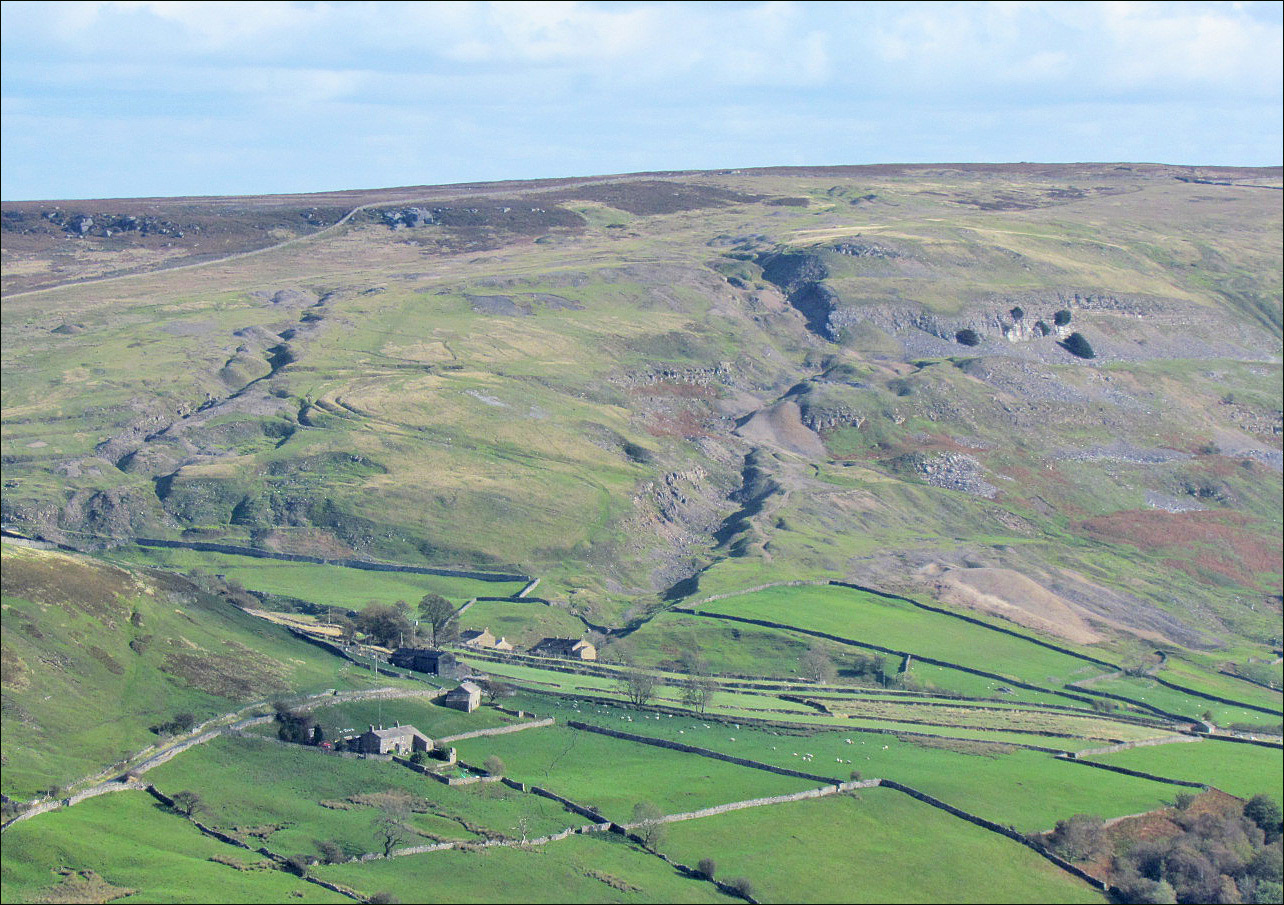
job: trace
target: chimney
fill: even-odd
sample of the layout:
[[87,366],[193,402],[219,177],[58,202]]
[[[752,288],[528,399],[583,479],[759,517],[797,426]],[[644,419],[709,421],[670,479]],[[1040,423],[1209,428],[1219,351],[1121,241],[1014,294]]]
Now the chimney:
[[374,733],[375,729],[375,728],[374,724],[369,724],[369,731]]

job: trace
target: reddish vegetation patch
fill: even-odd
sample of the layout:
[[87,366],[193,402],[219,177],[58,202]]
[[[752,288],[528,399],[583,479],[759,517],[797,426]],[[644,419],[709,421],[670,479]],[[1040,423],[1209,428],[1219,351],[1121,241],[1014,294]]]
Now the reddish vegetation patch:
[[1176,513],[1145,510],[1127,510],[1085,520],[1077,525],[1078,529],[1097,539],[1112,543],[1126,543],[1143,550],[1182,550],[1183,557],[1165,560],[1166,564],[1183,571],[1200,581],[1209,582],[1208,573],[1214,573],[1246,586],[1256,585],[1255,576],[1263,573],[1279,575],[1284,569],[1284,562],[1278,541],[1261,537],[1243,528],[1251,521],[1241,514],[1200,511]]
[[279,552],[315,556],[326,558],[347,558],[355,555],[353,549],[330,532],[320,529],[296,529],[288,531],[272,531],[263,540],[263,545],[269,549]]
[[707,385],[680,383],[665,381],[660,381],[651,384],[635,387],[630,390],[630,395],[641,397],[673,397],[706,399],[715,398],[717,393],[713,387]]
[[646,429],[653,437],[679,437],[688,439],[713,436],[698,416],[690,412],[683,411],[674,415],[664,414],[653,414],[646,423]]

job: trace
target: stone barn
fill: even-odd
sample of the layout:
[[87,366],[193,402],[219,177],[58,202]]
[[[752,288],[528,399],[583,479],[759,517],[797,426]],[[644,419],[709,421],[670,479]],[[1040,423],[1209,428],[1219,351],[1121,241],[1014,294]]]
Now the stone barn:
[[355,749],[361,753],[409,755],[415,751],[430,751],[434,748],[432,741],[412,726],[403,726],[399,725],[386,729],[381,727],[377,729],[371,725],[369,730],[355,739]]
[[390,661],[394,666],[449,678],[458,676],[458,665],[454,654],[447,651],[415,648],[398,648],[391,656]]
[[481,688],[473,682],[465,681],[455,688],[449,691],[445,697],[444,702],[445,706],[469,712],[476,710],[480,706],[481,698]]
[[596,649],[593,645],[581,639],[574,639],[549,637],[544,639],[531,648],[530,653],[540,656],[589,661],[597,660]]

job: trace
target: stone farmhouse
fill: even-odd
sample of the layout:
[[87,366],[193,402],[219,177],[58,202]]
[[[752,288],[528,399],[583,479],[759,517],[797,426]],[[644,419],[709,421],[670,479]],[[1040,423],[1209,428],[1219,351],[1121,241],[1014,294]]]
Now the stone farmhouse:
[[555,657],[569,659],[592,661],[597,659],[597,654],[595,646],[581,639],[573,639],[549,637],[542,640],[531,648],[530,653],[539,656]]
[[460,641],[463,645],[479,649],[491,649],[501,651],[513,651],[513,645],[502,637],[497,638],[486,628],[480,630],[468,630],[460,633]]
[[440,650],[398,647],[389,660],[394,666],[449,678],[458,676],[458,664],[454,654]]
[[357,736],[352,747],[358,752],[370,754],[390,754],[407,755],[417,751],[433,751],[433,742],[412,726],[403,726],[399,725],[386,729],[381,727],[377,729],[372,724],[368,731]]
[[447,693],[443,702],[445,706],[469,712],[476,710],[480,706],[481,696],[481,690],[479,686],[470,681],[465,681]]

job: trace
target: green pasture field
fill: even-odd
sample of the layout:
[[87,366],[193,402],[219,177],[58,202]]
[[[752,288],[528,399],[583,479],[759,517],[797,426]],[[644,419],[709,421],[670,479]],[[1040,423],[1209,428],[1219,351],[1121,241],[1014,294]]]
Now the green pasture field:
[[[498,637],[504,637],[520,651],[548,636],[565,637],[581,637],[586,630],[582,622],[562,609],[528,601],[496,601],[478,600],[458,618],[462,629],[488,629]],[[484,596],[498,596],[498,591]]]
[[372,601],[388,604],[403,600],[414,606],[427,593],[437,593],[460,604],[476,596],[504,596],[517,593],[524,585],[520,582],[491,582],[465,578],[410,573],[373,571],[340,566],[266,559],[249,556],[167,548],[140,547],[135,549],[115,551],[113,555],[130,562],[151,564],[177,571],[199,570],[212,574],[222,574],[252,590],[299,598],[313,603],[345,609],[360,609]]
[[[1284,694],[1245,681],[1220,674],[1211,669],[1201,669],[1195,663],[1171,656],[1159,674],[1161,678],[1197,691],[1272,709],[1279,714],[1284,711]],[[1268,716],[1261,714],[1262,720],[1269,720]],[[1276,716],[1277,722],[1282,716]]]
[[[206,837],[186,820],[166,810],[147,793],[130,791],[106,795],[17,824],[5,833],[0,897],[7,903],[62,901],[104,901],[100,898],[46,897],[61,879],[56,870],[95,871],[106,882],[135,892],[123,901],[190,903],[207,903],[216,892],[219,902],[244,903],[279,902],[324,903],[352,901],[344,897],[276,869],[262,856]],[[210,860],[220,855],[252,867],[244,870]]]
[[948,724],[976,728],[1014,731],[1035,730],[1065,733],[1085,738],[1114,738],[1123,741],[1136,741],[1171,734],[1170,730],[1114,721],[1099,715],[1077,715],[1060,712],[1015,709],[987,710],[978,708],[939,706],[926,707],[912,703],[871,701],[825,701],[826,706],[835,713],[859,717],[893,720],[926,719]]
[[[1278,726],[1282,718],[1257,711],[1211,701],[1160,685],[1151,678],[1124,676],[1099,680],[1086,685],[1088,689],[1122,695],[1157,707],[1167,712],[1196,719],[1206,712],[1212,714],[1214,722],[1220,725],[1228,725],[1232,723],[1245,723],[1267,726]],[[1194,682],[1186,683],[1186,676],[1170,679],[1194,686]],[[1169,678],[1165,669],[1164,677]]]
[[1168,777],[1209,784],[1245,799],[1264,792],[1279,797],[1281,776],[1284,771],[1284,752],[1276,748],[1211,740],[1202,740],[1197,742],[1140,747],[1113,753],[1088,756],[1088,760]]
[[1055,685],[1099,674],[1106,670],[1091,663],[959,620],[848,588],[803,586],[774,588],[703,604],[701,611],[768,620],[953,662],[1043,685]]
[[892,790],[875,788],[854,793],[755,808],[670,824],[660,849],[680,862],[693,865],[705,857],[715,860],[718,878],[747,877],[761,902],[782,902],[1103,902],[1102,896],[1023,846]]
[[201,721],[257,701],[332,688],[365,688],[398,684],[381,675],[374,679],[350,663],[294,638],[283,628],[247,614],[228,603],[204,595],[173,599],[146,575],[122,572],[91,559],[4,545],[4,628],[5,686],[3,787],[5,794],[26,799],[39,790],[80,780],[160,740],[147,728],[187,711]]
[[[520,721],[489,707],[482,707],[470,713],[447,707],[424,698],[404,698],[398,699],[356,701],[318,708],[310,712],[330,740],[337,738],[340,730],[353,729],[357,732],[364,732],[371,724],[389,726],[396,724],[412,725],[432,739],[480,729],[485,729]],[[275,732],[275,727],[269,723],[267,728]]]
[[461,760],[477,765],[493,754],[503,759],[506,774],[516,780],[545,787],[580,804],[596,808],[615,821],[629,821],[635,804],[645,801],[653,803],[666,813],[684,812],[718,804],[799,791],[817,786],[814,782],[578,730],[558,726],[507,735],[463,740],[456,745]]
[[519,838],[518,820],[527,817],[529,835],[543,835],[585,822],[549,800],[521,793],[497,783],[450,787],[393,762],[336,757],[304,746],[287,746],[266,740],[221,738],[191,750],[148,773],[148,779],[167,794],[189,789],[201,795],[210,808],[201,820],[229,833],[237,827],[264,831],[264,836],[244,840],[282,855],[317,854],[316,841],[336,842],[353,856],[382,849],[372,829],[381,812],[377,803],[353,806],[343,801],[350,796],[391,792],[420,799],[430,804],[412,807],[411,823],[422,835],[406,840],[405,846],[449,840],[477,840],[486,836]]
[[[975,742],[959,744],[945,739],[925,741],[933,747],[897,736],[828,729],[767,729],[729,725],[696,718],[649,715],[623,706],[539,702],[538,695],[521,695],[514,706],[531,706],[560,721],[571,719],[696,746],[845,781],[856,770],[865,778],[886,778],[899,781],[1000,823],[1016,825],[1023,832],[1050,829],[1057,820],[1076,813],[1097,813],[1109,817],[1141,812],[1170,802],[1178,787],[1067,763],[1045,753],[977,742],[1016,740],[1004,733],[972,732]],[[1063,744],[1067,739],[1042,739],[1046,746],[1073,750],[1089,743]],[[944,734],[967,737],[967,730],[939,730]],[[905,726],[906,731],[922,731],[924,727]],[[620,719],[632,715],[632,723]],[[1024,740],[1037,744],[1029,735]]]
[[470,851],[446,851],[373,862],[316,868],[316,876],[354,888],[368,895],[387,891],[407,903],[424,901],[426,896],[434,901],[466,903],[509,902],[585,903],[720,902],[727,903],[740,901],[718,892],[712,884],[686,877],[657,858],[628,843],[613,833],[578,835],[533,848],[499,847]]

